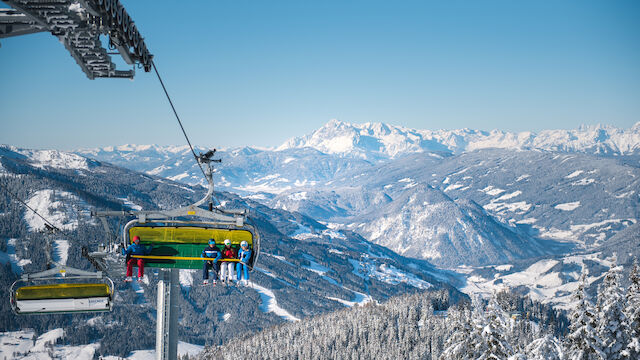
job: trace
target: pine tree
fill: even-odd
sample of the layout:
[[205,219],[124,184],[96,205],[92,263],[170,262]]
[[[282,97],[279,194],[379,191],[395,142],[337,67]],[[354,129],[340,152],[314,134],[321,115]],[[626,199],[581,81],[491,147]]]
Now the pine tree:
[[605,355],[600,346],[601,342],[596,333],[596,316],[594,312],[593,306],[587,297],[586,288],[586,270],[583,268],[578,287],[572,298],[578,303],[570,315],[571,323],[567,340],[566,358],[570,360],[596,360],[605,359]]
[[513,355],[513,350],[506,340],[506,331],[507,327],[504,318],[504,313],[497,301],[495,294],[488,303],[486,311],[486,324],[482,330],[482,338],[486,345],[484,350],[478,358],[478,360],[493,359],[506,359]]
[[640,359],[640,268],[636,259],[630,275],[630,282],[631,282],[626,295],[626,302],[625,313],[627,320],[627,327],[628,339],[625,348],[622,352],[623,359]]
[[598,335],[602,342],[602,348],[608,360],[617,360],[622,358],[622,350],[624,350],[627,344],[626,317],[624,313],[624,298],[622,290],[619,284],[620,280],[621,267],[617,267],[615,255],[612,265],[605,275],[604,280],[599,289],[597,307],[598,325],[596,330]]
[[548,334],[540,338],[535,340],[529,345],[526,348],[527,359],[532,360],[563,360],[563,350],[560,343],[557,338],[549,334]]
[[472,324],[470,320],[471,316],[471,312],[466,307],[459,310],[450,310],[447,320],[447,327],[453,332],[447,340],[445,344],[445,349],[440,357],[440,360],[461,360],[472,359],[471,354],[473,351],[472,343],[470,341],[473,328]]

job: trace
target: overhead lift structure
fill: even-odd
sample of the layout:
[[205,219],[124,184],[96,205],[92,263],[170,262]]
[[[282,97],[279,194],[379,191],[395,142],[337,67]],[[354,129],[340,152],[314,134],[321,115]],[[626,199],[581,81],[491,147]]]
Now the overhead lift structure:
[[[89,79],[102,78],[133,78],[135,74],[135,65],[139,64],[147,72],[151,71],[153,58],[135,24],[119,0],[2,0],[12,8],[0,8],[0,39],[41,32],[48,32],[57,37],[73,57]],[[132,66],[132,70],[117,70],[108,51],[103,45],[100,35],[107,35],[109,47],[116,49],[124,61]]]

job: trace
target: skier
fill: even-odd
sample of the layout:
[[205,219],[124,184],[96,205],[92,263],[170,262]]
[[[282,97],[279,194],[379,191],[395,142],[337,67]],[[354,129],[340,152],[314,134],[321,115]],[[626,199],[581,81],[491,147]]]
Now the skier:
[[221,253],[215,245],[215,240],[210,238],[208,242],[209,246],[204,249],[202,253],[202,257],[207,258],[212,258],[212,260],[203,260],[203,285],[208,284],[209,272],[209,268],[211,268],[213,272],[213,285],[216,285],[218,276],[218,268],[219,266],[218,261],[221,257]]
[[[234,275],[234,265],[232,261],[225,261],[221,266],[221,274],[220,278],[223,283],[233,284]],[[222,260],[229,259],[237,259],[237,254],[235,249],[231,247],[231,241],[228,239],[224,239],[224,247],[222,251]],[[227,271],[228,273],[228,279],[227,276]]]
[[[241,241],[241,249],[238,254],[238,259],[241,260],[237,263],[236,268],[237,278],[238,284],[248,285],[249,276],[248,269],[248,263],[251,257],[252,253],[248,245],[247,241]],[[244,270],[244,283],[241,279],[243,270]]]
[[144,274],[144,259],[140,258],[134,258],[130,256],[135,255],[147,255],[151,253],[153,247],[151,244],[148,248],[143,245],[140,245],[140,236],[134,236],[132,245],[131,243],[126,250],[123,250],[123,255],[126,255],[126,264],[127,266],[125,282],[132,282],[132,274],[134,263],[138,268],[138,282],[142,282]]

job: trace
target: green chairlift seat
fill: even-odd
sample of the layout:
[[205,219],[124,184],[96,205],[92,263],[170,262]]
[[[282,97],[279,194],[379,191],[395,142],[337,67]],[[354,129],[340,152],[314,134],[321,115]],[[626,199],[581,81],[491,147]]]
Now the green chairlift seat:
[[[147,225],[138,224],[127,228],[128,239],[133,239],[134,235],[140,237],[140,244],[146,246],[153,245],[151,253],[145,256],[131,256],[137,258],[144,258],[146,267],[163,268],[194,269],[202,269],[203,259],[201,253],[208,244],[209,239],[214,239],[218,248],[222,251],[224,239],[230,239],[232,248],[239,249],[241,241],[246,241],[254,253],[258,248],[255,233],[252,227],[245,225],[243,227],[226,229],[205,227],[205,225],[195,226],[168,226],[164,225],[156,226],[151,224]],[[256,256],[252,256],[248,265],[252,267]]]

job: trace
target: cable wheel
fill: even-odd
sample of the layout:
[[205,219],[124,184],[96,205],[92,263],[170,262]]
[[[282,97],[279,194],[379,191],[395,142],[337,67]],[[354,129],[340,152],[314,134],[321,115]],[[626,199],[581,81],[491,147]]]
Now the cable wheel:
[[141,48],[142,38],[140,34],[138,33],[137,32],[133,38],[133,44],[135,49],[138,49],[139,53],[140,51],[139,55],[142,55],[142,51],[143,52]]
[[120,27],[122,26],[124,17],[127,14],[122,6],[117,9],[116,20],[117,25]]
[[131,23],[131,24],[129,27],[128,32],[127,34],[128,38],[132,40],[134,47],[136,47],[139,45],[135,42],[138,41],[140,41],[140,35],[136,28],[135,24]]
[[112,1],[111,12],[112,20],[116,21],[117,14],[120,7],[117,1],[118,0],[110,0]]
[[132,43],[132,39],[129,35],[129,31],[130,25],[131,23],[130,18],[126,12],[123,16],[123,20],[121,25],[121,29],[123,33],[127,39],[130,45]]

